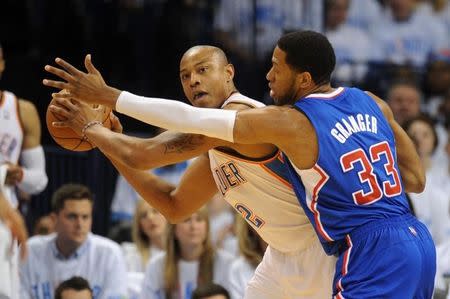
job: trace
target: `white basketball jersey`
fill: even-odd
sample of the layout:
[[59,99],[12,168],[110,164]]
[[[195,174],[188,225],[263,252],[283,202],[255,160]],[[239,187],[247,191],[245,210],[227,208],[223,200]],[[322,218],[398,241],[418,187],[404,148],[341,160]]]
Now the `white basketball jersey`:
[[[300,205],[288,180],[287,169],[283,163],[282,153],[278,151],[273,157],[260,161],[254,161],[234,156],[216,149],[209,151],[210,164],[215,181],[225,200],[235,208],[270,246],[282,252],[289,252],[301,250],[309,246],[316,237],[313,228]],[[226,101],[222,107],[231,102],[240,103],[254,107],[263,107],[263,104],[240,94],[234,94]]]
[[15,95],[7,91],[2,91],[0,98],[0,165],[4,162],[9,162],[15,164],[19,163],[18,162],[21,151],[23,139],[23,130],[19,114],[19,107],[18,100]]
[[[0,91],[0,165],[9,162],[13,164],[18,164],[19,159],[22,148],[23,138],[24,134],[19,112],[19,101],[13,93],[6,91]],[[1,181],[0,184],[0,192],[3,192],[8,201],[15,207],[16,207],[18,203],[14,188],[7,186],[1,186],[5,182]]]

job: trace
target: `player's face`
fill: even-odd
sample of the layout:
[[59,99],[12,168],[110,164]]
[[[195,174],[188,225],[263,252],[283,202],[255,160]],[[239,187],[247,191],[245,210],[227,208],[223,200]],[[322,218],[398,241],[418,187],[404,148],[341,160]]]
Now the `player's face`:
[[202,217],[199,213],[195,213],[181,223],[176,224],[175,231],[175,235],[180,244],[181,248],[189,248],[201,246],[205,242],[207,235],[208,231],[208,227],[206,219]]
[[167,222],[163,215],[156,210],[145,203],[141,205],[139,213],[140,221],[139,221],[141,229],[149,239],[160,238],[163,236]]
[[296,74],[290,67],[286,62],[286,53],[278,47],[276,47],[273,53],[272,60],[272,66],[268,73],[267,72],[266,79],[269,81],[270,95],[273,98],[276,105],[281,106],[292,102],[296,100]]
[[227,87],[233,77],[234,73],[233,67],[229,64],[225,64],[221,59],[210,50],[206,49],[199,49],[190,52],[184,55],[180,63],[180,78],[184,93],[193,106],[199,107],[219,108],[229,95],[227,89]]
[[80,245],[86,240],[88,234],[91,230],[92,222],[92,203],[88,200],[79,199],[75,200],[69,200],[65,201],[63,209],[59,211],[56,217],[56,231],[60,237],[69,242]]
[[80,291],[73,289],[65,289],[61,294],[61,298],[64,299],[91,299],[93,298],[91,292],[88,290],[80,290]]
[[431,128],[429,124],[423,121],[417,120],[412,123],[409,127],[407,132],[410,137],[415,142],[418,153],[420,157],[431,157],[434,147],[435,138],[433,133],[433,129]]

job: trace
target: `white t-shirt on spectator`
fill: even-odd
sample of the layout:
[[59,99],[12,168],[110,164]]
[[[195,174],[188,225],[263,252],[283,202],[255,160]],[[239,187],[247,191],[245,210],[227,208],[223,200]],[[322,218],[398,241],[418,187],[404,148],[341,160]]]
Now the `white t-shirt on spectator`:
[[[165,299],[164,284],[164,267],[166,255],[165,252],[149,262],[145,275],[140,299]],[[178,264],[179,274],[180,295],[172,298],[191,298],[192,292],[196,289],[197,285],[199,261],[188,261],[180,260]],[[218,249],[215,254],[213,276],[213,282],[221,285],[227,289],[229,288],[228,278],[230,266],[234,258],[233,256],[226,252]]]
[[70,257],[66,258],[58,251],[56,244],[56,234],[52,234],[47,236],[36,236],[29,239],[27,243],[29,252],[28,258],[21,266],[20,271],[21,293],[21,299],[49,299],[54,298],[54,290],[61,282],[75,276],[80,276],[86,279],[89,283],[93,291],[94,299],[118,299],[126,296],[126,268],[122,253],[118,244],[106,238],[90,233],[85,241]]
[[240,299],[244,298],[245,290],[248,283],[253,276],[256,268],[251,265],[245,258],[241,256],[231,264],[229,275],[230,274],[229,280],[230,282],[229,292],[232,299]]
[[450,239],[444,243],[436,247],[437,259],[436,280],[435,287],[440,290],[444,290],[448,289],[447,299],[450,299]]
[[151,246],[149,249],[150,254],[149,259],[145,264],[135,244],[131,242],[122,242],[121,246],[124,256],[128,272],[140,272],[144,273],[147,265],[150,260],[158,255],[163,253],[164,251],[157,247]]

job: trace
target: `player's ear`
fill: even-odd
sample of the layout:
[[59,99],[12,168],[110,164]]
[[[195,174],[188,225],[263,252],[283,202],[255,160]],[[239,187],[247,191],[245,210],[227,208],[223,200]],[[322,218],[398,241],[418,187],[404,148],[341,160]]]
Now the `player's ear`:
[[313,80],[311,74],[308,72],[299,72],[297,75],[297,79],[299,83],[301,88],[306,88],[310,87],[313,82]]
[[234,66],[231,64],[227,64],[225,67],[226,74],[227,78],[226,76],[227,82],[233,81],[232,80],[234,79],[235,69],[234,71]]

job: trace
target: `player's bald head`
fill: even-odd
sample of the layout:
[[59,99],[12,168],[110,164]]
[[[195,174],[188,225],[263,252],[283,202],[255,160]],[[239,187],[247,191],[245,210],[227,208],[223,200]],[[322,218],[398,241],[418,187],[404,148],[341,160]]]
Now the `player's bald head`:
[[217,47],[208,45],[200,45],[192,47],[185,52],[182,58],[180,63],[182,63],[187,60],[193,59],[194,57],[198,57],[200,56],[206,58],[204,59],[209,59],[220,65],[226,65],[229,63],[227,58],[223,50]]

